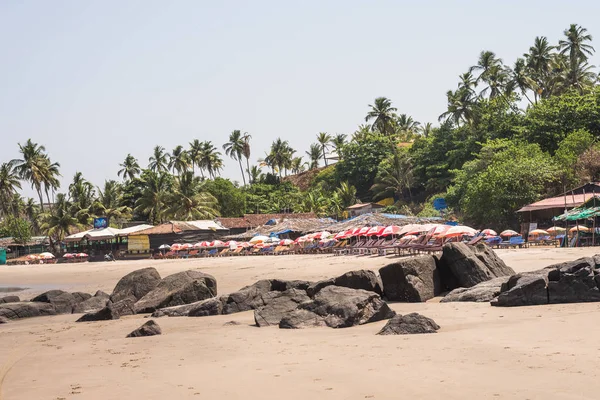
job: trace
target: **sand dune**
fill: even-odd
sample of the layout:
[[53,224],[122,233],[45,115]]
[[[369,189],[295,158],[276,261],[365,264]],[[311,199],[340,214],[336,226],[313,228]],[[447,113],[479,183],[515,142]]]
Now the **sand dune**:
[[[543,306],[506,309],[471,303],[439,303],[434,299],[426,304],[391,304],[398,313],[419,312],[434,319],[443,328],[435,335],[375,336],[385,322],[338,330],[323,328],[295,331],[253,327],[252,312],[204,318],[158,318],[164,335],[147,338],[125,339],[126,334],[146,321],[143,316],[133,316],[114,321],[75,324],[76,315],[36,318],[0,325],[0,399],[163,399],[167,398],[240,399],[308,399],[396,399],[400,398],[493,399],[598,399],[598,391],[595,387],[597,358],[594,340],[600,333],[600,303]],[[4,286],[27,286],[26,297],[51,288],[92,292],[98,289],[110,292],[118,279],[128,272],[149,265],[156,266],[161,275],[197,267],[217,277],[220,294],[232,291],[263,278],[305,279],[316,280],[360,268],[376,269],[391,262],[393,258],[310,256],[286,256],[282,257],[254,257],[168,261],[5,267],[0,268],[0,283]],[[517,271],[534,270],[553,263],[596,253],[593,249],[530,249],[498,252]],[[226,324],[235,320],[239,325]]]

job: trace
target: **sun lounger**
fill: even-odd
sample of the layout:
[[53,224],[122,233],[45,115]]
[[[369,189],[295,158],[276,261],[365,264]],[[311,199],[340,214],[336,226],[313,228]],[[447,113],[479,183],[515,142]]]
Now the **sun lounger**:
[[484,240],[484,236],[480,235],[481,236],[476,236],[473,238],[468,242],[466,243],[469,245],[475,245],[479,243]]

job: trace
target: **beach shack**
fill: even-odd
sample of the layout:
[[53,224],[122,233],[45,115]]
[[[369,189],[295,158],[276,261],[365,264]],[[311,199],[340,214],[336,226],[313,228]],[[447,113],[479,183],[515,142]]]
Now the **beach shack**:
[[99,261],[103,260],[105,254],[112,253],[122,257],[127,256],[129,236],[134,234],[139,231],[147,229],[152,227],[152,225],[143,224],[123,229],[109,227],[89,230],[81,232],[68,236],[64,239],[67,253],[85,253],[89,255],[90,261]]
[[135,248],[140,247],[148,247],[150,251],[157,251],[161,245],[170,245],[176,243],[187,243],[192,244],[203,241],[212,241],[220,238],[228,234],[229,230],[217,222],[212,220],[197,220],[195,221],[169,221],[157,226],[138,231],[134,234],[130,235],[129,239],[133,246],[132,251],[136,251]]

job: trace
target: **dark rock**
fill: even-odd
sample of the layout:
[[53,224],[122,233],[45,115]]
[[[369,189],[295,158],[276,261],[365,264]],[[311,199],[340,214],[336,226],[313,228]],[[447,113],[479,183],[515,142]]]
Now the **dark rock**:
[[520,306],[533,305],[548,304],[547,277],[547,271],[546,274],[542,273],[538,274],[518,274],[510,277],[508,281],[502,285],[501,292],[497,298],[491,301],[491,305],[496,306]]
[[251,285],[243,288],[236,292],[226,295],[220,297],[221,301],[223,304],[223,314],[229,314],[256,309],[264,304],[261,298],[262,294],[272,291],[272,282],[269,280],[261,280]]
[[3,316],[0,316],[0,324],[4,324],[9,322],[9,319]]
[[100,290],[98,290],[94,295],[93,297],[101,297],[110,298],[110,295]]
[[8,303],[0,304],[0,317],[4,317],[8,319],[17,319],[41,316],[56,315],[57,313],[53,305],[46,302],[20,302],[16,303]]
[[75,305],[73,309],[73,313],[87,313],[97,311],[107,306],[108,302],[110,301],[108,295],[106,297],[102,296],[94,296]]
[[405,259],[381,268],[379,271],[383,284],[384,292],[386,298],[391,301],[414,302],[422,302],[430,299],[440,292],[440,285],[438,273],[437,274],[435,259],[431,256],[421,256],[419,257]]
[[592,257],[594,261],[594,267],[595,269],[599,269],[600,267],[600,254],[597,254]]
[[375,292],[381,296],[383,294],[382,285],[380,280],[375,272],[368,270],[359,270],[355,271],[351,271],[337,277],[317,282],[312,284],[306,289],[307,293],[311,298],[323,288],[332,285],[356,289],[361,289]]
[[489,302],[498,296],[501,292],[502,285],[508,281],[509,277],[501,277],[499,278],[495,278],[488,281],[482,282],[470,288],[458,288],[453,290],[444,297],[440,302]]
[[136,313],[146,313],[155,311],[157,309],[192,303],[210,298],[216,296],[217,292],[217,283],[215,278],[211,275],[203,273],[197,270],[189,270],[168,276],[160,281],[158,285],[135,303],[134,309]]
[[296,289],[290,289],[283,292],[279,292],[273,291],[263,295],[263,301],[265,305],[255,310],[254,315],[255,321],[257,326],[261,327],[279,324],[284,315],[296,309],[300,303],[311,300],[310,299],[304,290]]
[[594,275],[595,261],[590,256],[569,262],[553,265],[546,268],[548,271],[548,284],[547,286],[549,303],[553,304],[583,302],[595,302],[600,301],[600,291],[597,284],[600,275]]
[[116,302],[131,297],[135,298],[135,301],[139,300],[156,287],[161,280],[161,278],[157,270],[152,267],[137,270],[130,273],[121,278],[115,287],[111,296],[111,301]]
[[[441,253],[433,255],[436,265],[436,270],[438,271],[438,275],[440,287],[440,292],[446,292],[460,287],[458,280],[454,275],[447,264],[444,261],[443,263]],[[437,296],[440,293],[436,293]]]
[[92,296],[92,295],[88,293],[80,292],[74,292],[72,293],[71,293],[77,303],[80,303],[93,297]]
[[237,326],[241,325],[241,323],[237,321],[229,321],[225,323],[224,322],[223,326]]
[[224,307],[223,303],[220,298],[212,298],[196,303],[197,305],[188,311],[188,316],[193,317],[199,317],[217,315],[224,314]]
[[20,298],[17,296],[5,296],[0,298],[0,304],[7,303],[9,303],[20,302]]
[[159,326],[155,321],[149,320],[140,327],[126,336],[129,337],[141,337],[158,335],[162,334],[161,328]]
[[416,313],[413,313],[405,315],[397,315],[390,319],[382,329],[378,333],[378,335],[392,335],[413,334],[436,333],[436,331],[440,329],[439,325],[429,318]]
[[444,265],[454,276],[459,287],[463,287],[467,288],[496,277],[509,276],[515,274],[514,270],[506,265],[495,253],[490,247],[484,244],[479,244],[475,246],[470,246],[464,243],[449,243],[443,246],[443,253],[439,263]]
[[116,302],[110,302],[109,304],[116,314],[120,316],[133,315],[136,313],[134,307],[135,301],[135,297],[131,296],[130,297],[122,299]]
[[116,310],[112,308],[112,304],[110,303],[105,307],[98,311],[85,314],[79,318],[76,322],[88,322],[108,320],[115,320],[120,318],[120,315],[116,311]]
[[39,295],[35,297],[30,301],[35,302],[41,302],[48,303],[53,305],[55,309],[57,314],[68,314],[72,313],[75,306],[78,302],[76,298],[70,293],[60,290],[50,290]]
[[[364,324],[390,318],[396,313],[382,300],[379,295],[374,292],[358,289],[353,289],[332,285],[322,289],[317,293],[312,301],[301,303],[298,308],[322,317],[326,325],[333,328],[341,328]],[[319,320],[306,313],[300,314],[293,310],[291,318],[285,317],[281,319],[280,327],[287,328],[295,328],[306,327],[307,319],[312,324],[320,324]],[[301,322],[301,326],[294,326],[293,321]]]
[[315,327],[322,327],[327,326],[324,317],[320,316],[313,312],[307,310],[301,309],[297,309],[283,316],[279,324],[279,328],[286,329],[299,329]]
[[293,280],[289,281],[287,280],[274,279],[270,280],[271,285],[271,291],[277,291],[282,292],[287,290],[294,289],[307,290],[312,283],[312,282],[300,280]]

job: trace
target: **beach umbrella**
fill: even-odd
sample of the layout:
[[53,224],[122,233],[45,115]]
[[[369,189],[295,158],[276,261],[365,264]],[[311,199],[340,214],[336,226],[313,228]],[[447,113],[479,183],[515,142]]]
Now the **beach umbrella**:
[[163,250],[167,250],[171,249],[171,246],[167,244],[164,244],[158,247],[160,248],[158,249]]
[[88,254],[84,253],[78,253],[74,256],[80,258],[84,258],[88,257]]
[[565,232],[566,230],[565,228],[556,226],[554,227],[552,227],[546,230],[548,231],[546,232],[554,234],[561,232]]
[[370,228],[366,235],[369,236],[375,235],[380,236],[383,231],[386,228],[383,226],[376,226]]
[[417,238],[417,236],[415,235],[406,235],[402,238],[405,239],[407,239],[412,240]]
[[348,232],[350,231],[340,231],[342,232],[338,232],[334,237],[336,239],[344,239],[348,237]]
[[180,248],[182,250],[186,250],[191,248],[192,246],[191,244],[187,243],[183,244],[182,244]]
[[211,242],[209,246],[212,247],[224,247],[225,245],[225,243],[223,241],[219,240],[215,240]]
[[26,258],[28,260],[37,260],[39,258],[38,255],[34,254],[29,254],[31,255],[27,255]]
[[480,232],[485,236],[498,236],[496,231],[495,231],[491,229],[485,229]]
[[279,242],[280,247],[281,246],[286,246],[290,245],[294,243],[295,242],[290,239],[284,239]]
[[387,226],[382,232],[380,236],[396,235],[400,234],[400,232],[402,228],[399,226],[393,225],[389,225],[391,226]]
[[44,253],[39,254],[40,257],[46,259],[52,259],[56,257],[51,253],[47,252],[42,252]]
[[445,237],[453,237],[460,236],[464,235],[473,236],[477,234],[477,230],[467,226],[462,226],[458,225],[460,226],[452,226],[442,235]]
[[260,243],[268,241],[270,238],[266,236],[258,235],[251,238],[249,242],[252,244]]
[[277,243],[281,240],[276,236],[273,236],[269,237],[268,241],[265,242],[267,243]]
[[63,256],[63,258],[73,258],[76,256],[73,254],[69,253],[65,253]]
[[568,231],[572,233],[577,231],[584,232],[589,232],[590,229],[585,226],[581,225],[577,225]]
[[434,235],[438,236],[443,235],[451,228],[454,226],[446,225],[439,225],[430,229],[427,233],[429,235]]
[[406,234],[411,235],[418,234],[430,231],[432,229],[440,225],[441,224],[414,224],[416,225],[412,225],[407,229],[402,228],[401,234]]
[[358,234],[362,228],[360,227],[356,227],[358,228],[354,228],[350,230],[350,234],[351,236],[355,236],[358,235]]
[[171,250],[176,251],[180,250],[182,245],[177,243],[170,246],[170,248]]
[[549,233],[550,232],[540,229],[536,229],[529,232],[529,235],[548,235]]
[[312,238],[315,239],[322,239],[327,238],[333,235],[330,232],[326,231],[321,231],[323,232],[318,232],[314,234],[313,234]]
[[372,228],[368,226],[365,227],[361,228],[360,229],[356,234],[358,236],[363,236],[367,235],[368,231]]
[[500,233],[501,238],[502,237],[506,237],[519,236],[520,234],[513,230],[506,230]]

